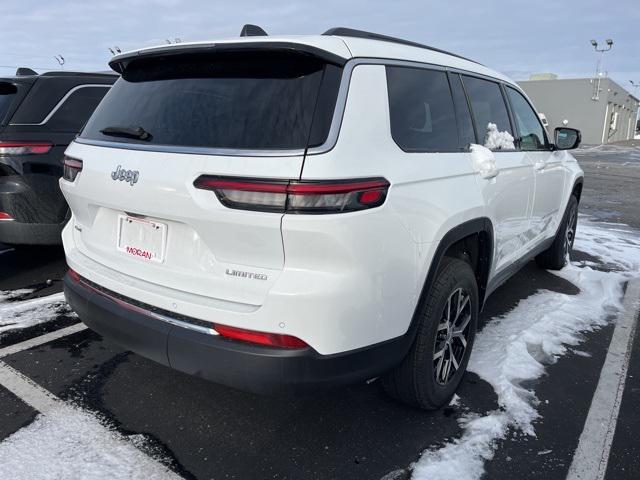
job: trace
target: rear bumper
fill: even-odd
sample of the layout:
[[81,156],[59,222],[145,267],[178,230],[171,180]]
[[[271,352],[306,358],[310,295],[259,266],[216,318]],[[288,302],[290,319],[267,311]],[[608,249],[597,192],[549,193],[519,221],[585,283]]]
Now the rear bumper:
[[68,274],[63,282],[67,301],[89,328],[136,353],[177,370],[221,384],[247,391],[270,394],[304,392],[354,383],[380,375],[400,362],[408,350],[411,340],[409,335],[361,349],[333,355],[321,355],[311,348],[301,349],[279,349],[226,339],[217,334],[205,333],[206,328],[181,326],[182,320],[165,316],[152,307],[147,310],[137,302],[105,290],[84,280],[75,281]]
[[62,229],[70,216],[67,205],[58,185],[58,177],[52,173],[30,174],[0,175],[0,211],[9,214],[13,220],[6,220],[0,221],[0,242],[10,244],[39,245],[58,245],[62,243],[61,236]]
[[59,224],[29,223],[24,223],[13,220],[2,220],[0,223],[0,243],[19,245],[58,245],[62,244],[61,233],[66,221]]

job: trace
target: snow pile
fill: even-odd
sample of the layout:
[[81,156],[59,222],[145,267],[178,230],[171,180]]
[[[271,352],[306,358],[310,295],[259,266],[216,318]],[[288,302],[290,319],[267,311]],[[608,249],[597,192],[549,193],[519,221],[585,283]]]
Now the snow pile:
[[418,480],[437,480],[441,479],[472,480],[479,479],[484,471],[484,461],[493,458],[497,440],[505,438],[509,428],[515,428],[529,435],[535,435],[533,423],[539,416],[537,409],[538,401],[534,391],[522,386],[542,376],[546,365],[554,362],[581,342],[583,333],[595,330],[605,324],[607,315],[621,309],[622,288],[625,280],[640,273],[640,236],[624,226],[606,228],[581,219],[576,240],[576,249],[598,256],[618,271],[607,272],[595,270],[588,266],[572,263],[556,274],[579,287],[579,295],[568,295],[544,290],[522,301],[511,311],[503,316],[492,319],[477,336],[468,368],[492,385],[498,397],[499,409],[483,415],[470,414],[462,418],[463,435],[438,449],[427,450],[413,467],[413,479]]
[[515,149],[514,138],[506,131],[499,132],[495,123],[488,123],[484,143],[485,147],[492,150],[498,150]]
[[124,436],[102,425],[96,417],[77,408],[66,405],[61,405],[44,415],[39,415],[31,424],[15,433],[0,443],[0,478],[17,480],[38,479],[61,479],[65,478],[86,479],[139,479],[150,480],[177,477],[166,467],[146,455]]
[[36,289],[26,288],[25,289],[11,290],[0,290],[0,303],[8,301],[16,300],[23,296],[28,295],[34,292]]
[[49,296],[22,301],[9,301],[30,291],[24,290],[17,290],[12,292],[0,291],[0,335],[5,331],[25,328],[42,323],[53,320],[60,315],[68,315],[73,314],[66,302],[62,293],[54,294]]

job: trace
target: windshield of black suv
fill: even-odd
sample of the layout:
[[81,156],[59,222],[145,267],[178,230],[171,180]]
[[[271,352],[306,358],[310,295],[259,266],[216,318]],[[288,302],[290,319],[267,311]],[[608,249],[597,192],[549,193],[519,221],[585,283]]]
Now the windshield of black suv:
[[229,149],[270,150],[302,149],[323,143],[327,137],[337,97],[341,68],[309,55],[293,52],[252,51],[239,53],[235,52],[184,54],[167,57],[141,58],[132,62],[96,110],[81,134],[83,139],[142,144]]

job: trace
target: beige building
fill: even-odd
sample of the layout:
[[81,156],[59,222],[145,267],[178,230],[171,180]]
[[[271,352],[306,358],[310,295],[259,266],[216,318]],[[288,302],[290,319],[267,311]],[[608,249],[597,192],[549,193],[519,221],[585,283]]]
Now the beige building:
[[532,80],[518,82],[537,108],[539,113],[547,118],[549,132],[552,133],[554,128],[560,126],[568,126],[581,130],[583,144],[596,144],[607,143],[634,138],[640,100],[608,77],[599,78],[557,79],[549,74],[532,76]]

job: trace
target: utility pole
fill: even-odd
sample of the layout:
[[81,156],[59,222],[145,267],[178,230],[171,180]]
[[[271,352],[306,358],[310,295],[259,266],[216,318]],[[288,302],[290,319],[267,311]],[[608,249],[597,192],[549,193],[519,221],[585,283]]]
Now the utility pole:
[[592,97],[592,101],[598,101],[599,99],[601,80],[603,73],[602,69],[603,67],[603,57],[605,52],[611,50],[613,43],[613,39],[606,39],[605,42],[608,47],[602,48],[598,48],[598,42],[592,38],[591,44],[599,55],[597,60],[595,76],[594,83],[594,89]]

